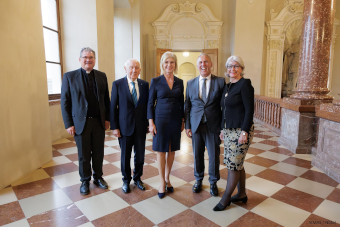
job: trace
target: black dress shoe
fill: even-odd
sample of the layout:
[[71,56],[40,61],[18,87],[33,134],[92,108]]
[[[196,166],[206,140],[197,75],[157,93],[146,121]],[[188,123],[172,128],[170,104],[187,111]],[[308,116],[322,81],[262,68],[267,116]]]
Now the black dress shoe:
[[199,193],[201,191],[202,187],[202,181],[201,180],[197,180],[193,186],[193,188],[192,189],[194,193]]
[[133,183],[141,190],[145,190],[145,188],[143,182],[140,180],[138,180]]
[[166,191],[169,193],[173,193],[174,191],[174,187],[168,187],[166,183]]
[[218,196],[218,189],[216,183],[214,183],[210,185],[210,194],[213,196]]
[[219,202],[213,209],[213,211],[222,211],[227,207],[229,206],[231,202],[230,201],[227,205],[223,205]]
[[165,192],[163,193],[159,193],[158,191],[158,197],[161,199],[165,197]]
[[124,182],[122,187],[122,191],[125,193],[129,193],[130,191],[129,183],[125,182]]
[[231,197],[230,201],[233,203],[240,202],[240,201],[244,203],[248,203],[247,202],[248,199],[246,195],[245,197],[239,198],[235,197]]
[[106,182],[103,178],[98,178],[100,179],[95,179],[94,182],[94,184],[103,189],[107,189],[108,188],[108,184]]
[[83,181],[80,187],[80,192],[81,194],[86,195],[90,193],[89,186],[90,185],[89,181]]

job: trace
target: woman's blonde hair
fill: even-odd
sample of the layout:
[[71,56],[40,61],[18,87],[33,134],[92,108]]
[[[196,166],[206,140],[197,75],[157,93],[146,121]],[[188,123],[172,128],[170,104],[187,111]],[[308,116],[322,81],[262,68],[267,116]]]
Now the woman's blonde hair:
[[172,52],[169,51],[165,52],[162,56],[160,60],[160,66],[161,74],[164,74],[163,63],[164,65],[165,60],[169,58],[173,58],[175,61],[175,68],[174,73],[177,73],[178,67],[177,60],[177,56]]

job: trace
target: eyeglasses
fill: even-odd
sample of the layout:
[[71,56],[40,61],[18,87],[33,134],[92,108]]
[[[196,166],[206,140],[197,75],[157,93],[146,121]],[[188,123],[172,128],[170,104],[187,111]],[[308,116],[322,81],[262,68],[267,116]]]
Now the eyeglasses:
[[228,64],[227,69],[233,69],[231,68],[237,69],[241,67],[242,66],[236,65],[229,65]]
[[96,59],[92,56],[87,57],[89,56],[83,56],[85,57],[80,57],[83,58],[85,60],[90,59],[91,60]]

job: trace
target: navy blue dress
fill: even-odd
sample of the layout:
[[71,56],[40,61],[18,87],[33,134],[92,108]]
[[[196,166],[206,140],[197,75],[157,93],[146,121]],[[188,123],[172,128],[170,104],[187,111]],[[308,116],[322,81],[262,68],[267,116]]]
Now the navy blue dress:
[[156,127],[157,133],[153,138],[153,143],[152,150],[160,152],[169,152],[169,144],[171,144],[171,151],[175,151],[180,149],[181,130],[182,120],[184,116],[184,88],[182,80],[174,76],[174,82],[172,90],[169,88],[165,76],[163,75],[152,79],[149,94],[147,114],[147,119],[153,119]]

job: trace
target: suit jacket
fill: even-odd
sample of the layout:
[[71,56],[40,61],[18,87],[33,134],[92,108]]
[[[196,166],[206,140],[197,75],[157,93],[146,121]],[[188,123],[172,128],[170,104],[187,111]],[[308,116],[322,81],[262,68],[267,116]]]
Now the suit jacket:
[[117,129],[121,130],[121,136],[131,136],[135,132],[141,134],[146,134],[148,125],[147,116],[147,105],[149,93],[149,82],[139,79],[137,79],[139,90],[139,97],[136,107],[134,104],[132,99],[132,95],[129,89],[127,77],[124,78],[114,81],[112,86],[111,103],[111,113],[110,111],[111,128],[112,130]]
[[251,83],[250,79],[241,78],[237,83],[233,84],[229,84],[225,86],[222,96],[221,103],[222,109],[223,111],[221,128],[240,128],[248,133],[253,123],[254,107],[254,89]]
[[[84,79],[81,68],[64,74],[62,83],[61,92],[61,109],[64,123],[66,129],[74,125],[77,136],[83,132],[86,121],[88,107],[88,103],[86,97],[86,92],[83,78]],[[110,103],[110,99],[109,95],[108,84],[106,74],[97,70],[92,70],[94,73],[97,91],[97,97],[99,105],[100,115],[100,119],[102,127],[105,128],[105,121],[109,121]]]
[[221,117],[222,114],[221,109],[220,102],[223,90],[225,83],[225,79],[221,77],[218,77],[212,74],[211,77],[209,94],[206,104],[199,96],[199,76],[195,78],[188,81],[186,90],[185,113],[186,124],[185,127],[187,129],[191,129],[192,132],[196,132],[201,121],[203,114],[205,113],[207,120],[207,124],[209,131],[214,133],[220,131]]

